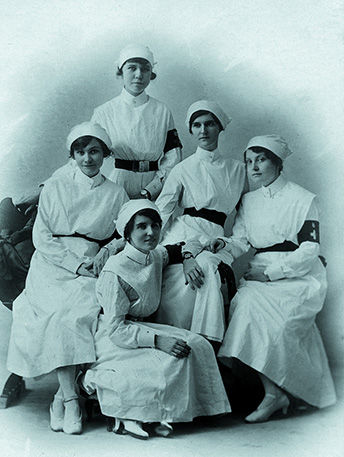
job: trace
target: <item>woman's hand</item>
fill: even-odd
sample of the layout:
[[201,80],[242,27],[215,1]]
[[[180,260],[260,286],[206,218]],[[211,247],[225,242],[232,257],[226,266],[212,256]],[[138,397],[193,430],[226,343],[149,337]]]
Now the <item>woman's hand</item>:
[[93,261],[93,273],[97,276],[99,276],[104,266],[108,259],[111,255],[115,255],[124,249],[126,242],[123,238],[116,240],[112,240],[108,245],[101,248],[95,257]]
[[251,280],[255,281],[266,282],[270,281],[269,277],[264,273],[266,267],[260,266],[254,266],[248,270],[244,275],[244,279],[247,280]]
[[191,349],[185,341],[172,337],[161,335],[155,335],[155,344],[156,348],[168,354],[177,358],[181,358],[188,357],[190,353]]
[[219,239],[212,239],[207,242],[203,247],[203,249],[209,251],[213,253],[216,253],[225,247],[225,243],[224,240],[217,238]]
[[86,262],[81,264],[78,269],[76,273],[77,275],[90,277],[94,278],[96,277],[91,270],[93,266],[93,262],[91,260],[90,262]]
[[205,276],[201,268],[196,260],[192,257],[183,260],[183,268],[185,280],[185,285],[189,284],[192,290],[195,290],[195,288],[199,288],[204,284],[203,279]]
[[103,246],[94,258],[93,263],[93,272],[95,276],[99,276],[106,262],[110,256],[109,249]]

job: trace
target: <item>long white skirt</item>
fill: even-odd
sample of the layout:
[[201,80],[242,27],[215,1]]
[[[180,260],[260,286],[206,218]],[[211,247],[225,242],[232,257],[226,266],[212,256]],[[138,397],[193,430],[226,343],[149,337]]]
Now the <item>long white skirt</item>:
[[157,324],[141,323],[136,324],[156,329],[156,333],[184,339],[192,347],[190,355],[186,358],[178,359],[160,350],[152,348],[144,348],[130,349],[117,346],[108,338],[104,316],[100,316],[95,340],[97,357],[96,363],[92,364],[84,377],[83,384],[89,393],[96,391],[102,413],[108,416],[147,422],[156,422],[160,421],[177,422],[191,421],[194,417],[221,414],[231,412],[230,407],[211,345],[202,337],[185,330]]
[[32,259],[26,283],[26,287],[14,302],[13,311],[13,321],[10,339],[7,367],[12,372],[25,377],[35,377],[46,374],[59,367],[88,363],[95,361],[94,338],[100,306],[97,302],[95,292],[96,278],[79,276],[64,269],[48,263],[37,250]]
[[325,407],[333,404],[336,400],[335,390],[322,340],[315,322],[316,314],[321,310],[325,296],[327,283],[324,268],[319,259],[311,273],[300,278],[286,279],[270,282],[248,281],[242,279],[238,291],[231,304],[231,319],[222,345],[218,354],[220,360],[230,366],[234,357],[264,375],[276,384],[294,396],[303,400],[314,406]]
[[225,322],[224,303],[221,288],[221,279],[218,270],[218,266],[221,261],[230,264],[231,258],[229,254],[225,251],[214,254],[208,251],[203,251],[196,258],[205,275],[204,283],[200,289],[192,290],[189,285],[185,285],[185,280],[183,272],[183,266],[179,264],[167,266],[164,271],[163,276],[162,293],[161,300],[156,319],[157,322],[183,328],[202,335],[208,339],[215,341],[222,342],[225,330]]

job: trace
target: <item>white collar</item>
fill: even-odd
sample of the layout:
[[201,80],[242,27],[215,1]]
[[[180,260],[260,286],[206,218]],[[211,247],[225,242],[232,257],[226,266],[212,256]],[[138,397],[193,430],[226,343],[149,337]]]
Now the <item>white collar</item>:
[[134,107],[138,107],[144,104],[148,101],[149,97],[145,91],[144,91],[140,94],[138,96],[134,96],[129,93],[125,88],[123,88],[120,97],[123,102],[129,105],[133,105]]
[[149,265],[151,262],[151,257],[150,252],[146,253],[144,253],[140,251],[133,246],[128,242],[127,242],[123,251],[123,252],[126,256],[127,257],[133,261],[139,264],[145,265]]
[[264,196],[268,198],[273,198],[287,183],[287,181],[282,174],[274,181],[268,186],[262,186],[261,188]]
[[212,151],[208,151],[201,148],[202,147],[197,147],[196,153],[195,154],[202,160],[210,162],[213,162],[220,158],[220,155],[219,150],[217,147],[216,149]]
[[74,180],[79,184],[86,186],[91,189],[97,187],[103,183],[104,179],[104,178],[100,172],[99,170],[98,174],[92,177],[89,177],[86,175],[78,168],[75,172],[74,176]]

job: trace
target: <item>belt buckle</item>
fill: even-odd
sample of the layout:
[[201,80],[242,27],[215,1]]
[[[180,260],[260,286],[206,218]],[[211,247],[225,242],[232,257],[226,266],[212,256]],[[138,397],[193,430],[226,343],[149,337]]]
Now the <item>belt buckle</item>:
[[141,172],[148,172],[149,170],[149,161],[147,160],[141,160],[143,161],[139,161],[139,167],[138,171]]

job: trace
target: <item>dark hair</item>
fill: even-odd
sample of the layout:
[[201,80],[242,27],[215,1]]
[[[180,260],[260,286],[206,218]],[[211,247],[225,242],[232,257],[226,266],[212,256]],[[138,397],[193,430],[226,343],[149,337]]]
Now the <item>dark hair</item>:
[[105,143],[100,139],[96,137],[89,135],[85,136],[80,137],[74,141],[71,145],[70,150],[70,157],[74,158],[74,153],[76,149],[82,149],[86,147],[93,139],[95,139],[100,143],[103,153],[104,158],[109,156],[112,154],[111,151]]
[[[147,60],[143,58],[132,58],[127,60],[126,60],[120,68],[117,67],[116,76],[123,76],[123,67],[126,62],[131,62],[146,63],[148,62],[149,64],[151,63]],[[150,80],[153,80],[158,76],[152,71]]]
[[161,218],[159,214],[156,210],[149,208],[144,208],[133,215],[127,223],[124,230],[124,239],[129,240],[131,234],[134,228],[134,225],[136,216],[143,216],[147,217],[153,221],[151,222],[155,222],[158,223],[161,228],[162,222]]
[[[250,147],[249,150],[250,150],[257,154],[262,153],[264,153],[267,159],[271,160],[271,161],[279,170],[281,172],[283,168],[283,160],[271,151],[263,147],[257,146],[255,147]],[[246,151],[245,150],[244,155],[244,160],[246,164]]]
[[192,125],[196,118],[197,118],[204,115],[211,114],[211,115],[213,119],[218,125],[220,129],[220,133],[223,129],[224,130],[222,125],[218,118],[214,114],[209,111],[205,110],[198,110],[192,114],[189,123],[189,131],[192,135]]

